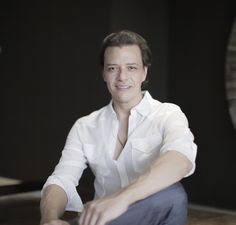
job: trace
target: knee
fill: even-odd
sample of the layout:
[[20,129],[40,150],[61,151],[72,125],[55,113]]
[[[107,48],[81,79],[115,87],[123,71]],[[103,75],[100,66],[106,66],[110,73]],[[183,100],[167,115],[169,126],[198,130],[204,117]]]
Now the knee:
[[159,193],[157,193],[156,198],[152,198],[150,202],[151,211],[155,212],[156,218],[164,223],[162,224],[169,224],[182,225],[186,223],[187,216],[188,210],[188,200],[187,195],[182,185],[176,185],[174,186],[166,189]]
[[149,204],[151,208],[159,210],[170,210],[174,211],[176,210],[181,211],[183,212],[187,210],[188,204],[188,200],[187,195],[182,185],[178,183],[177,183],[157,193],[152,196],[150,196],[150,199]]
[[174,198],[173,197],[172,210],[171,208],[172,213],[179,215],[179,214],[186,215],[187,213],[188,204],[188,200],[186,192],[182,192],[184,193],[180,193],[176,194]]

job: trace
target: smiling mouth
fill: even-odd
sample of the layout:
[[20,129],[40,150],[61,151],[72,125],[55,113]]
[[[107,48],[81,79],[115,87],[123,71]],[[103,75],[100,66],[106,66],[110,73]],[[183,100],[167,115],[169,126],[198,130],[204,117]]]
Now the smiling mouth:
[[126,90],[130,88],[130,85],[116,85],[116,88],[122,90]]

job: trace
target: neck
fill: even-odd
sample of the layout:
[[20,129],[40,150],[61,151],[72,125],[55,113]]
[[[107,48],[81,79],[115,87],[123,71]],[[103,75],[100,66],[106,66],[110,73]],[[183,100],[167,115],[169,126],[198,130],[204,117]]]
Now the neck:
[[123,105],[119,104],[114,104],[113,106],[118,118],[118,119],[125,118],[129,117],[131,109],[133,108],[125,106],[122,104]]
[[119,102],[113,99],[113,106],[114,110],[116,113],[119,119],[120,118],[125,118],[129,117],[131,109],[137,105],[138,104],[139,104],[143,97],[143,94],[142,96],[141,94],[140,99],[136,100],[134,104],[134,101],[133,104],[130,104],[130,102]]

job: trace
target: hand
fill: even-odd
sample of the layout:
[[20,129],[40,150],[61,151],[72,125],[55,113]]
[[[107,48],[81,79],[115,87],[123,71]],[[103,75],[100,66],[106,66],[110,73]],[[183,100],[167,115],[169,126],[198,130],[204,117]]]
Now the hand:
[[107,222],[116,218],[122,214],[127,210],[128,206],[127,201],[123,200],[124,199],[117,197],[119,196],[109,196],[104,198],[88,202],[84,207],[84,210],[83,210],[79,219],[79,225],[105,225]]
[[45,222],[41,222],[40,225],[69,225],[69,223],[65,221],[57,219],[56,219],[49,221]]

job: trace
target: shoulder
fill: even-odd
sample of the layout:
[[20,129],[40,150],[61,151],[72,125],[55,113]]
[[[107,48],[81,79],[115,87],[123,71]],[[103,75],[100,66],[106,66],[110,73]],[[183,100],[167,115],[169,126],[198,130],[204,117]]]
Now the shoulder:
[[162,102],[152,97],[149,93],[150,92],[146,92],[146,100],[150,105],[153,111],[163,113],[170,113],[176,111],[181,111],[180,107],[177,104],[169,102]]
[[159,106],[161,110],[167,113],[169,113],[177,111],[182,111],[179,105],[172,103],[168,102],[164,102],[159,105]]
[[88,125],[92,126],[99,122],[99,121],[103,121],[105,120],[108,109],[108,105],[105,106],[99,109],[94,111],[87,115],[79,118],[76,120],[75,125]]
[[185,114],[182,110],[180,106],[174,103],[168,102],[161,102],[157,100],[153,99],[152,110],[153,119],[155,119],[161,123],[161,124],[172,123],[172,124],[179,123],[181,120],[181,123],[188,124],[187,118]]
[[161,102],[157,100],[153,99],[152,102],[152,109],[157,113],[166,114],[170,114],[174,112],[182,112],[182,111],[179,105],[175,104],[176,103],[166,102]]

